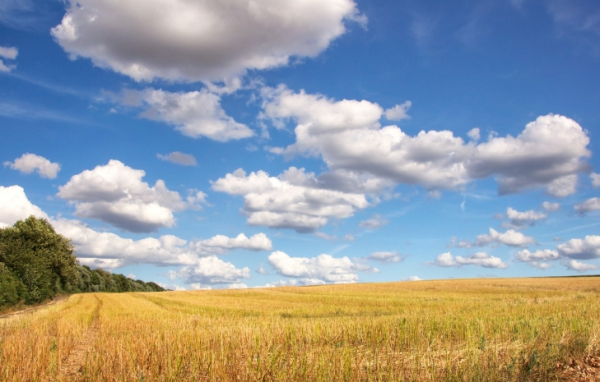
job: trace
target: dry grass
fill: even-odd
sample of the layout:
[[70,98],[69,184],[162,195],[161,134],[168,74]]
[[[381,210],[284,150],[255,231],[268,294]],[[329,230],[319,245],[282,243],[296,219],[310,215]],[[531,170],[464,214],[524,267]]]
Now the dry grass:
[[74,295],[66,302],[31,314],[0,321],[0,381],[314,381],[498,381],[557,380],[565,376],[574,360],[594,359],[600,352],[600,278],[574,278],[570,279],[501,279],[433,281],[222,291]]

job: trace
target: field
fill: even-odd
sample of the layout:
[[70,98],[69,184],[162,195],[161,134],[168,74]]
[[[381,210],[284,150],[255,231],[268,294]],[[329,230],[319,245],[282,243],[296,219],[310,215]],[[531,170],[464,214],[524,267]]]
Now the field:
[[542,279],[490,279],[431,281],[216,291],[73,295],[68,300],[34,312],[0,320],[0,381],[354,381],[441,381],[598,380],[597,357],[600,353],[600,278],[546,278]]

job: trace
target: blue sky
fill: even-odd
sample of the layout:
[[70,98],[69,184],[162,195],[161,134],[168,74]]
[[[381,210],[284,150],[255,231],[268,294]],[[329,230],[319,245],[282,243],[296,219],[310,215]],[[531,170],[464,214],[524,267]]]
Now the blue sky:
[[106,0],[58,1],[0,0],[0,226],[6,226],[32,214],[49,219],[57,231],[71,238],[81,263],[158,282],[170,288],[194,289],[473,277],[511,277],[594,274],[600,266],[600,164],[598,160],[600,116],[600,4],[590,0],[393,1],[312,0],[246,1],[133,0],[125,3]]

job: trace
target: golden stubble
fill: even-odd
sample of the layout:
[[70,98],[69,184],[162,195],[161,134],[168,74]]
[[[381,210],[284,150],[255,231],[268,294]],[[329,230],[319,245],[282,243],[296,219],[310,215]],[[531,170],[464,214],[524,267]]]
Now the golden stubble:
[[438,381],[512,381],[561,379],[559,365],[599,354],[600,278],[546,278],[542,279],[497,279],[453,280],[214,291],[110,294],[106,293],[74,295],[64,302],[33,313],[0,320],[0,380],[5,381]]

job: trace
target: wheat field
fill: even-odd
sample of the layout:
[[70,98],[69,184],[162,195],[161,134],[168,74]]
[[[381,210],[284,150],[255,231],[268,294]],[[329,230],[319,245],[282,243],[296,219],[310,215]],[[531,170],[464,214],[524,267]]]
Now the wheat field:
[[583,369],[596,370],[580,362],[600,354],[600,278],[545,278],[541,279],[482,279],[339,285],[238,290],[110,294],[106,293],[73,295],[66,301],[35,312],[0,320],[0,381],[428,381],[483,381],[576,380],[566,376],[570,365],[583,365]]

